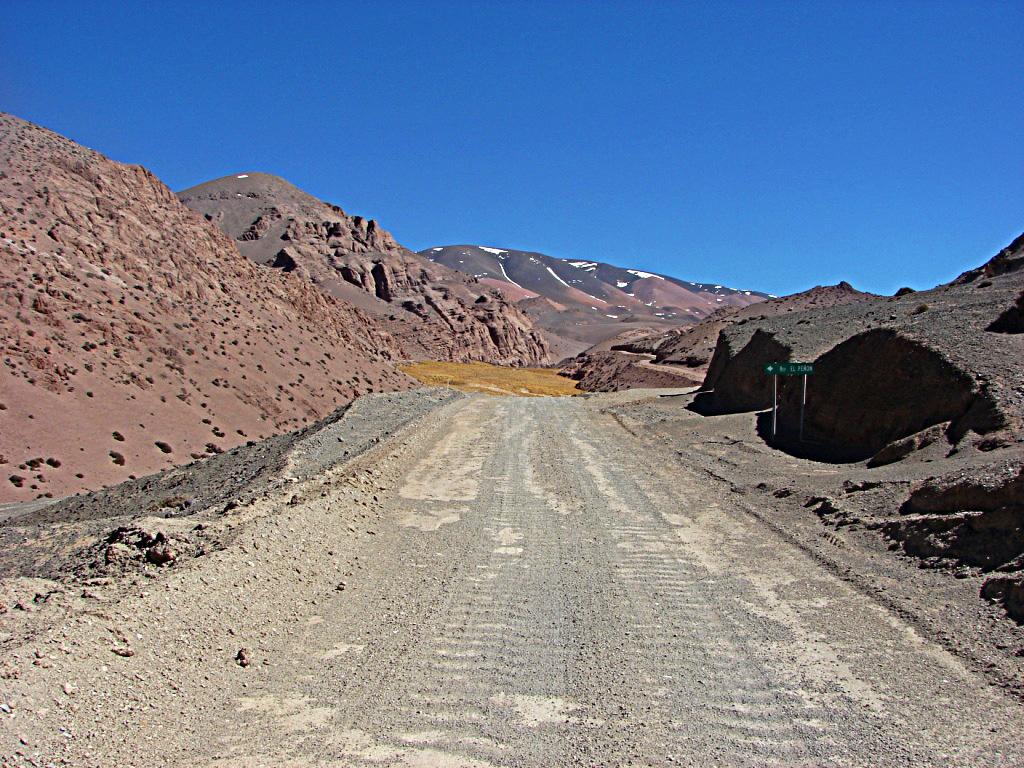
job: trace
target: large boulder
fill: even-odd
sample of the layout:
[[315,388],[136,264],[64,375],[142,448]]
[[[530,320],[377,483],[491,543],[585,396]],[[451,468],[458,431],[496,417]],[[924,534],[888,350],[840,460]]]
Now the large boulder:
[[763,373],[763,366],[770,362],[785,361],[791,359],[792,349],[787,345],[780,342],[772,332],[758,329],[742,348],[734,351],[735,337],[725,333],[720,334],[714,355],[701,389],[705,394],[697,398],[694,405],[705,413],[725,413],[758,410],[771,407],[773,399],[771,378]]
[[[952,435],[960,436],[970,429],[980,432],[992,431],[1001,425],[985,391],[972,377],[932,348],[889,329],[876,329],[859,334],[833,348],[816,361],[805,411],[804,440],[825,456],[841,460],[860,460],[869,458],[892,441],[912,435],[935,425],[949,421]],[[801,394],[800,380],[794,378],[785,382],[780,393],[780,429],[783,439],[792,439],[798,430]]]

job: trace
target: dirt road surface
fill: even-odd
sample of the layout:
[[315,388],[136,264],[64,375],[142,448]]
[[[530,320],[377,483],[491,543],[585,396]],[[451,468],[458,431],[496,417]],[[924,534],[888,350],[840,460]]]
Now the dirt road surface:
[[[32,731],[21,754],[70,765],[347,766],[1007,766],[1024,764],[1024,707],[954,655],[748,511],[721,483],[651,450],[610,416],[583,398],[476,398],[448,403],[415,427],[382,444],[363,464],[296,484],[286,513],[275,496],[253,511],[242,544],[175,574],[152,593],[128,594],[105,618],[120,618],[118,642],[133,644],[132,658],[110,653],[110,627],[75,624],[48,638],[54,645],[75,643],[74,664],[57,654],[29,705],[39,707],[74,675],[74,706],[58,704],[45,716],[70,732],[58,752],[45,751],[59,736]],[[240,645],[247,647],[247,668],[232,660]]]

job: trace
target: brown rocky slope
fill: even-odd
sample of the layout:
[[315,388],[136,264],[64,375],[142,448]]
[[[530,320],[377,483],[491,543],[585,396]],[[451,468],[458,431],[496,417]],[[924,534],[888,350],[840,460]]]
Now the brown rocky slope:
[[[931,565],[990,574],[982,594],[1003,604],[1011,615],[1024,622],[1024,368],[1024,326],[1019,322],[1024,283],[1024,237],[1020,237],[982,267],[934,289],[779,316],[722,330],[701,393],[691,407],[701,414],[720,414],[756,411],[760,434],[776,447],[807,459],[862,465],[870,478],[859,487],[888,489],[873,508],[863,505],[858,513],[836,499],[817,499],[819,515],[843,525],[867,521],[893,540],[893,546]],[[771,437],[769,409],[772,403],[772,379],[761,371],[764,363],[783,360],[812,361],[803,440],[799,438],[800,379],[780,376],[778,436]]]
[[0,115],[0,317],[3,366],[0,372],[0,501],[14,501],[97,488],[309,423],[360,393],[407,388],[414,383],[390,365],[400,346],[366,313],[320,292],[298,275],[264,269],[242,256],[233,241],[180,203],[172,192],[143,167],[119,164],[56,134],[9,115]]
[[[1014,271],[969,282],[958,281],[929,290],[782,315],[723,329],[703,386],[707,393],[699,407],[716,412],[736,412],[763,409],[771,406],[771,379],[760,371],[763,363],[780,360],[815,361],[813,384],[815,396],[808,399],[805,425],[806,449],[825,458],[863,461],[890,443],[942,423],[946,437],[954,444],[967,436],[971,445],[988,446],[1000,441],[1015,440],[1024,421],[1024,373],[1019,366],[1022,354],[1020,333],[988,330],[1016,304],[1024,279],[1024,271]],[[780,439],[791,439],[795,428],[792,414],[798,413],[799,392],[795,383],[784,379],[780,387]],[[1011,248],[1024,249],[1021,239]]]
[[404,248],[373,220],[346,214],[340,207],[320,201],[277,176],[251,172],[220,178],[178,193],[183,203],[202,214],[235,240],[241,252],[256,262],[298,274],[328,294],[343,299],[373,316],[377,324],[395,338],[404,358],[418,360],[482,361],[508,365],[535,365],[547,361],[548,346],[529,318],[493,288]]

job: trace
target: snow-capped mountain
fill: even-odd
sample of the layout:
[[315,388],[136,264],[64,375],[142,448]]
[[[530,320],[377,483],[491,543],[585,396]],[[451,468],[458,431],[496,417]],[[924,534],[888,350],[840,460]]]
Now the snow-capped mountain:
[[562,259],[539,253],[479,245],[450,245],[424,249],[420,254],[435,262],[460,271],[500,290],[524,309],[549,333],[587,344],[599,342],[624,330],[622,323],[636,323],[658,327],[696,322],[723,307],[744,306],[768,299],[769,294],[708,283],[693,282],[638,269],[624,268],[596,261]]

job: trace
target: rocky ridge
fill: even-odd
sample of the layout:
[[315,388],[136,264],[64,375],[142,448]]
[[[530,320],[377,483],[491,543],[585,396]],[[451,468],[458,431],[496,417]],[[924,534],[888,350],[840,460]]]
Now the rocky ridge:
[[547,345],[529,319],[493,288],[406,250],[372,219],[348,215],[338,206],[325,203],[273,175],[251,172],[216,179],[178,193],[181,200],[235,239],[241,252],[254,261],[300,275],[326,293],[345,300],[373,316],[377,324],[395,338],[402,357],[415,360],[481,361],[509,365],[534,365],[547,361]]

